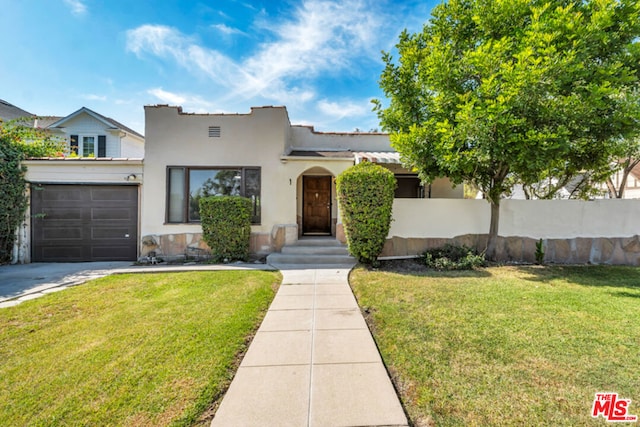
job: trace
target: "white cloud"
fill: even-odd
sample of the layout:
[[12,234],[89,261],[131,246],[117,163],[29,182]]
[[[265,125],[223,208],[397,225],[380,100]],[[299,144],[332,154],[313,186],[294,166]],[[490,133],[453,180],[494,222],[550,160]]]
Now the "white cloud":
[[328,116],[338,119],[342,119],[348,117],[360,117],[368,114],[371,110],[370,100],[356,103],[351,101],[337,102],[331,102],[325,99],[318,101],[317,107],[319,111]]
[[182,106],[187,110],[199,113],[210,112],[214,109],[214,105],[211,103],[196,95],[184,94],[180,94],[167,91],[160,88],[155,88],[147,91],[147,93],[153,96],[161,102],[177,106]]
[[183,104],[186,100],[186,98],[178,94],[173,93],[166,91],[161,88],[155,88],[147,91],[150,95],[152,95],[160,101],[173,105],[179,105]]
[[70,9],[72,14],[76,16],[82,16],[86,14],[88,10],[87,7],[82,0],[64,0],[64,2]]
[[233,61],[219,52],[199,46],[192,40],[173,28],[159,25],[144,25],[132,30],[127,31],[127,49],[139,56],[148,53],[161,58],[173,59],[180,65],[194,72],[198,71],[203,72],[216,82],[223,84],[228,84],[228,77],[235,76],[241,72]]
[[96,101],[106,101],[108,97],[94,94],[85,94],[80,96],[82,97],[82,98],[87,100]]
[[215,29],[221,33],[226,36],[236,35],[245,35],[246,37],[246,33],[236,28],[230,27],[224,24],[214,24],[216,25],[211,25],[211,28]]
[[[374,1],[358,0],[337,1],[315,0],[306,0],[295,10],[290,18],[276,21],[265,18],[264,13],[259,14],[263,17],[256,24],[258,31],[265,31],[274,36],[274,40],[259,45],[253,54],[243,59],[233,59],[217,50],[206,47],[172,27],[157,25],[144,25],[127,32],[127,49],[139,56],[148,54],[165,59],[171,59],[192,73],[203,73],[223,89],[228,98],[252,99],[258,97],[280,103],[305,103],[315,98],[314,79],[342,72],[352,73],[359,68],[355,64],[360,60],[368,61],[379,56],[377,43],[383,19],[373,11]],[[238,31],[221,24],[216,26],[219,31],[228,32]]]

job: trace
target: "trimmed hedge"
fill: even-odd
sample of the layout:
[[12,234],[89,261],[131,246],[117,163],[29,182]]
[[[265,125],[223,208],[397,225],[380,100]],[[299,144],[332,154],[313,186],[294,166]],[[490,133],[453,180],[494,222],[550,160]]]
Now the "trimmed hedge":
[[249,251],[252,207],[251,200],[238,196],[213,196],[200,198],[199,209],[204,239],[211,249],[213,262],[229,262],[235,260],[247,261],[249,257]]
[[349,168],[339,175],[336,180],[337,195],[350,253],[360,262],[367,264],[376,264],[378,256],[382,250],[389,232],[396,181],[393,173],[384,167],[368,162],[363,162]]

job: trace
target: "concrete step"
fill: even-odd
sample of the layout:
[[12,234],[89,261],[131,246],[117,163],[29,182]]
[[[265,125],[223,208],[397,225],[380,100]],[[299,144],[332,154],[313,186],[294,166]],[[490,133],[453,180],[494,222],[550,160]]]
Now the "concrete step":
[[281,251],[282,254],[299,255],[309,254],[310,255],[348,255],[348,251],[346,246],[320,246],[316,245],[312,246],[292,245],[283,247]]
[[348,255],[334,255],[302,254],[294,254],[272,253],[267,256],[267,263],[272,264],[312,264],[316,265],[323,264],[341,265],[346,264],[355,264],[355,259]]
[[335,239],[336,238],[322,237],[304,237],[300,239],[294,244],[283,247],[280,253],[272,253],[267,256],[267,263],[274,265],[299,266],[321,266],[325,267],[332,266],[353,266],[356,262],[355,258],[351,257],[348,252],[347,247]]
[[294,244],[288,246],[319,246],[332,247],[336,246],[341,247],[345,246],[333,237],[302,237]]

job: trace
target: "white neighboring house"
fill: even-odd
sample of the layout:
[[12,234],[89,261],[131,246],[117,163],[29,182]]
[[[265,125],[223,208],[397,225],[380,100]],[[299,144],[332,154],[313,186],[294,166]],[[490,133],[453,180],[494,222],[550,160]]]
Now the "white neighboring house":
[[79,157],[118,158],[144,158],[144,136],[124,125],[110,118],[106,117],[87,108],[83,107],[69,115],[58,120],[47,127],[53,134],[61,137],[67,142],[70,153]]

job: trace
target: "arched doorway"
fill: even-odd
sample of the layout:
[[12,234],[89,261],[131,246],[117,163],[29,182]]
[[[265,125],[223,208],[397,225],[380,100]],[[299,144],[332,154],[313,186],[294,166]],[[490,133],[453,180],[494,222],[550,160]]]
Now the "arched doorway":
[[305,236],[330,236],[335,235],[335,224],[337,216],[337,208],[335,205],[335,186],[333,176],[330,172],[323,168],[319,167],[314,167],[301,174],[298,179],[298,215],[300,235]]

